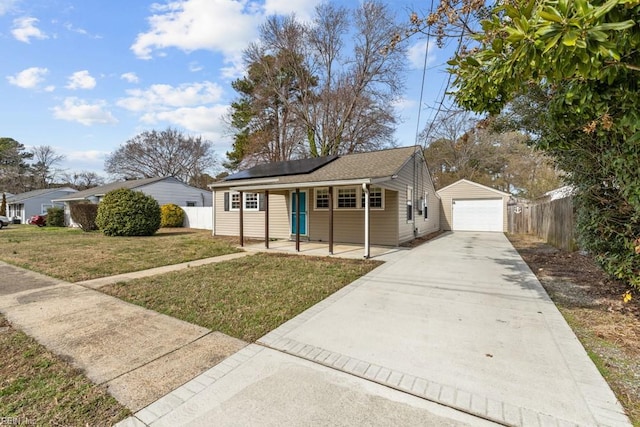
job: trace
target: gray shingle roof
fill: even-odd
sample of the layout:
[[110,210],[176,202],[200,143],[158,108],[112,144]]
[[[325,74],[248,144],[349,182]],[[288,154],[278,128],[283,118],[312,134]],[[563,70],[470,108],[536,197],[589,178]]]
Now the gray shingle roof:
[[[277,184],[283,184],[351,180],[389,177],[399,172],[402,167],[419,147],[413,146],[369,152],[349,154],[340,157],[310,173],[277,177]],[[242,180],[235,180],[227,183],[232,186],[242,185]]]
[[62,187],[58,188],[39,189],[17,194],[7,198],[7,203],[9,204],[18,203],[25,200],[36,197],[60,191],[64,191],[75,194],[75,190],[69,187]]
[[110,191],[122,188],[134,189],[148,184],[167,179],[176,179],[172,177],[156,177],[150,178],[115,182],[100,186],[81,191],[78,192],[63,198],[55,199],[61,201],[85,199],[91,197],[102,196]]

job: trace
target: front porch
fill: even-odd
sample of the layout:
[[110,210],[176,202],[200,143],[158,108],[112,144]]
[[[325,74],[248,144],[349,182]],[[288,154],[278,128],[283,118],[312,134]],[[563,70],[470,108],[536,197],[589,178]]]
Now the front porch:
[[[289,253],[309,256],[334,257],[354,259],[363,259],[364,246],[355,244],[344,244],[342,243],[333,245],[333,254],[329,254],[329,244],[325,242],[301,241],[299,244],[300,251],[296,251],[296,241],[292,240],[278,240],[269,242],[269,248],[265,248],[264,242],[245,244],[243,247],[246,251],[255,252]],[[379,246],[369,246],[370,253],[368,258],[376,260],[385,261],[402,251],[410,250],[410,248],[401,247]]]

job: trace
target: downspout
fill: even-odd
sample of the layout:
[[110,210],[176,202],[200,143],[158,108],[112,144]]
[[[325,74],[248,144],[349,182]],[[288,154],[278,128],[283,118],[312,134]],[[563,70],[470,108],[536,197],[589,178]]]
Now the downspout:
[[300,209],[301,205],[300,200],[300,189],[296,187],[295,191],[296,197],[296,217],[295,215],[296,222],[296,252],[300,252]]
[[334,248],[334,234],[333,236],[334,228],[334,217],[333,194],[333,188],[331,185],[328,189],[329,201],[329,254],[333,256]]
[[363,182],[362,187],[364,194],[365,203],[364,210],[365,219],[364,224],[364,258],[369,260],[370,256],[370,210],[369,189],[369,185],[364,183]]
[[268,199],[269,201],[269,191],[265,189],[264,198],[264,202],[265,216],[264,220],[265,226],[265,248],[269,250],[269,204]]
[[244,223],[243,225],[244,219],[244,212],[243,208],[244,202],[243,197],[243,193],[242,190],[239,194],[240,203],[239,210],[239,226],[240,242],[240,246],[243,247],[244,245]]

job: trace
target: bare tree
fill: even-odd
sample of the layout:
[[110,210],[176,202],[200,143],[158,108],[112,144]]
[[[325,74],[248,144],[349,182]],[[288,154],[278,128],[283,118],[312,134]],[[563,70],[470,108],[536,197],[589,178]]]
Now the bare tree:
[[[389,129],[395,125],[395,113],[392,106],[394,100],[398,99],[403,88],[402,73],[405,61],[405,50],[399,43],[392,49],[386,49],[390,35],[398,31],[398,27],[392,19],[393,15],[385,4],[371,1],[362,3],[357,9],[351,12],[329,3],[321,4],[316,10],[316,17],[312,25],[307,28],[309,69],[317,79],[317,86],[303,92],[301,113],[307,126],[309,150],[312,156],[335,154],[357,151],[365,151],[378,148],[393,142]],[[346,52],[346,37],[352,37],[352,52]],[[371,123],[381,124],[380,132],[371,132]],[[349,28],[349,21],[354,23],[355,28]]]
[[[256,100],[243,98],[232,106],[236,129],[234,149],[228,156],[235,164],[265,147],[273,154],[273,147],[283,146],[289,156],[321,156],[373,150],[394,144],[393,135],[397,117],[392,103],[398,99],[403,88],[402,72],[406,61],[404,46],[398,42],[393,49],[388,49],[389,35],[397,32],[398,28],[388,7],[375,1],[365,1],[354,11],[325,2],[317,7],[313,22],[306,25],[294,17],[270,17],[261,28],[259,42],[250,46],[244,53],[248,68],[247,79],[257,86],[251,86],[251,90],[270,94],[269,109],[277,104],[281,126],[287,120],[287,127],[278,127],[278,132],[251,132],[248,108],[270,112]],[[250,77],[259,68],[263,79],[259,81]]]
[[529,137],[523,133],[514,131],[497,133],[492,131],[470,117],[468,113],[458,112],[442,119],[438,122],[437,133],[425,150],[425,157],[437,188],[442,188],[460,179],[468,179],[522,197],[534,198],[558,186],[561,181],[561,174],[555,167],[552,160],[542,152],[528,146]]
[[86,171],[72,172],[67,172],[62,175],[62,177],[66,184],[78,190],[83,190],[102,185],[105,183],[105,178],[101,176],[94,171]]
[[177,130],[169,128],[163,131],[145,131],[129,140],[108,156],[105,162],[105,168],[106,172],[125,179],[146,178],[162,176],[172,176],[188,183],[192,178],[200,176],[215,165],[216,161],[212,149],[211,142],[204,140],[200,137],[186,136]]
[[33,162],[31,166],[35,188],[48,188],[55,179],[60,170],[54,167],[58,165],[65,159],[65,155],[57,154],[51,145],[42,145],[40,146],[36,146],[31,149],[31,153],[33,156]]

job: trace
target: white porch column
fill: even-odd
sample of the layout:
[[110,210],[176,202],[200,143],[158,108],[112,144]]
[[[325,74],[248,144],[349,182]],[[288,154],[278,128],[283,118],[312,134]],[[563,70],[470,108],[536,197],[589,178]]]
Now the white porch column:
[[364,225],[364,258],[370,258],[370,206],[369,189],[369,185],[363,183],[362,186],[364,197],[365,202],[364,211],[365,218]]

